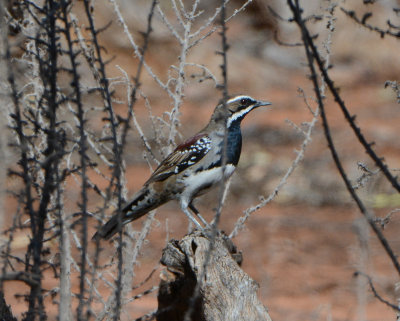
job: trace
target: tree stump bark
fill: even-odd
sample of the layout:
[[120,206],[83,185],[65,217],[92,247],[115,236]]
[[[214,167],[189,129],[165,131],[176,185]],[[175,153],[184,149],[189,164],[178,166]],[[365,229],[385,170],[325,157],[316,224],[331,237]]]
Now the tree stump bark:
[[211,231],[202,232],[197,230],[184,237],[181,241],[171,240],[163,251],[161,263],[166,267],[161,274],[160,290],[158,296],[158,302],[157,321],[249,321],[264,320],[271,321],[266,308],[261,304],[256,295],[258,284],[240,269],[242,257],[237,251],[235,245],[223,233],[218,233],[215,237],[211,237]]

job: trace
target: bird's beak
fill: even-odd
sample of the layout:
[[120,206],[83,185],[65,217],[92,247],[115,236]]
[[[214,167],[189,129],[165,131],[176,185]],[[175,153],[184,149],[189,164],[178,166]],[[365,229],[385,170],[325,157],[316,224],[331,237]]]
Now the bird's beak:
[[265,101],[257,101],[255,105],[254,104],[254,108],[256,108],[262,106],[267,106],[272,104],[271,102]]

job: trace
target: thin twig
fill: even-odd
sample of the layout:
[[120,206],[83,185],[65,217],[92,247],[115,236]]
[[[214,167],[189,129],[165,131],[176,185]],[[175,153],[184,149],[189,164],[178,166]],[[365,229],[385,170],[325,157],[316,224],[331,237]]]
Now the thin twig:
[[399,29],[399,27],[394,26],[388,19],[387,23],[389,27],[387,30],[372,25],[368,23],[367,24],[367,20],[373,16],[372,12],[368,12],[363,15],[363,18],[358,18],[355,12],[351,10],[348,10],[342,7],[340,9],[349,17],[358,24],[366,28],[371,31],[375,32],[379,34],[381,38],[384,38],[386,34],[387,35],[397,38],[400,38],[400,31],[398,30],[394,32],[390,29],[396,28]]
[[371,277],[363,272],[358,271],[354,273],[354,276],[362,276],[366,278],[371,289],[371,290],[376,298],[381,302],[388,306],[394,310],[398,312],[400,312],[400,308],[394,304],[393,304],[386,300],[381,297],[375,288],[372,281]]
[[[400,265],[391,247],[381,231],[374,222],[373,218],[361,200],[352,186],[343,167],[340,159],[332,139],[329,124],[325,112],[325,108],[321,94],[314,65],[314,60],[319,67],[324,79],[333,95],[345,114],[351,126],[354,130],[361,143],[366,144],[365,140],[360,131],[355,125],[344,105],[343,101],[334,87],[333,83],[329,77],[315,46],[302,17],[302,11],[298,0],[288,0],[288,4],[293,14],[294,20],[298,26],[302,34],[302,38],[311,75],[311,80],[313,84],[318,103],[320,109],[322,122],[325,136],[327,140],[329,149],[336,166],[352,198],[353,198],[361,212],[365,217],[369,224],[381,243],[392,262],[397,272],[400,274]],[[388,172],[386,165],[382,166],[382,161],[372,150],[368,144],[367,152],[371,155],[379,159],[381,170]],[[391,181],[398,183],[390,174],[388,178],[393,178]]]

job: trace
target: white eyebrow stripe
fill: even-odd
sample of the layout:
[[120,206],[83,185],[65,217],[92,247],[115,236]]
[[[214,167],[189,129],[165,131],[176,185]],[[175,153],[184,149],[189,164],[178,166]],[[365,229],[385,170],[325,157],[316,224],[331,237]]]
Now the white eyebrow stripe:
[[240,95],[242,96],[237,96],[228,100],[227,102],[228,104],[234,102],[238,101],[242,99],[248,99],[255,100],[251,97],[246,95]]

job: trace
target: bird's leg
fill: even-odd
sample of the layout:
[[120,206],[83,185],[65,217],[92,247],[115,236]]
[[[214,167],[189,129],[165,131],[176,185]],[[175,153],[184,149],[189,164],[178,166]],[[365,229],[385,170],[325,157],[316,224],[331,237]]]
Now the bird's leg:
[[181,203],[181,208],[182,210],[187,216],[200,230],[204,230],[204,229],[201,225],[196,219],[193,215],[188,209],[188,205],[186,204]]
[[200,213],[195,207],[192,202],[190,202],[188,208],[189,206],[189,208],[201,221],[206,227],[209,227],[209,223],[202,217]]

